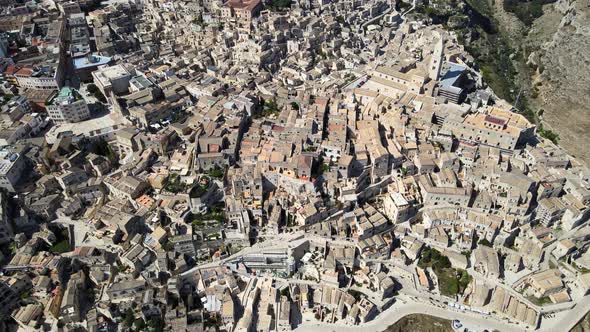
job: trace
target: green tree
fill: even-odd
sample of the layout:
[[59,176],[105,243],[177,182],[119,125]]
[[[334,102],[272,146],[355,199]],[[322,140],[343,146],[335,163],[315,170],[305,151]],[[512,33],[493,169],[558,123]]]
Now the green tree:
[[107,102],[107,99],[96,85],[91,83],[87,87],[87,91],[94,95],[94,97],[100,101],[100,102],[105,103]]
[[146,327],[145,321],[143,319],[139,318],[140,319],[136,319],[133,324],[133,327],[135,331],[144,331]]
[[223,178],[224,173],[223,169],[218,168],[214,168],[208,172],[208,175],[214,178],[220,179]]
[[157,318],[151,318],[148,322],[147,324],[150,331],[159,332],[163,331],[164,325],[161,319]]
[[267,7],[272,11],[280,11],[290,7],[291,5],[291,0],[271,0],[267,3]]
[[134,317],[134,311],[130,308],[128,308],[125,313],[125,316],[123,322],[125,326],[131,327],[132,323],[133,325]]
[[490,243],[487,239],[483,238],[485,239],[481,239],[478,243],[478,244],[483,246],[492,247],[492,243]]

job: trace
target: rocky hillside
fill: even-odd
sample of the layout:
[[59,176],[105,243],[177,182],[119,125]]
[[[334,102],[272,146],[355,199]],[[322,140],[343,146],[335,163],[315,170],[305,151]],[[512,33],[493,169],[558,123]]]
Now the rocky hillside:
[[526,37],[526,43],[532,51],[528,54],[527,61],[534,70],[531,76],[531,104],[540,114],[544,123],[560,135],[560,145],[569,150],[572,154],[590,164],[590,148],[586,143],[590,138],[590,2],[586,0],[560,0],[553,4],[546,6],[544,15],[535,21]]

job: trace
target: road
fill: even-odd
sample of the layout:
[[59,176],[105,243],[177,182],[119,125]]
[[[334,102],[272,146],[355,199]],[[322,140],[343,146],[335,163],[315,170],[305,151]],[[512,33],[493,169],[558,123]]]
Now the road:
[[365,31],[368,25],[372,24],[379,21],[382,18],[386,15],[390,13],[395,9],[394,6],[391,6],[379,15],[369,20],[361,25],[361,31]]
[[[420,291],[414,288],[410,280],[398,279],[403,286],[394,304],[389,308],[379,314],[374,320],[360,326],[350,326],[340,322],[331,324],[314,321],[305,322],[298,327],[297,331],[356,331],[361,328],[367,328],[378,331],[384,330],[405,316],[412,314],[424,314],[450,320],[455,319],[460,319],[464,326],[476,331],[490,330],[509,331],[532,331],[521,325],[517,325],[495,315],[487,316],[476,313],[460,311],[444,306],[442,296]],[[578,300],[572,309],[554,313],[552,318],[542,318],[540,324],[539,331],[568,331],[590,311],[590,295]],[[254,252],[263,248],[278,246],[295,239],[301,239],[302,234],[283,234],[279,236],[275,240],[255,245],[223,260],[196,267],[182,274],[185,275],[191,274],[197,269],[212,266],[219,266],[229,259],[248,252]],[[391,267],[396,266],[408,272],[412,273],[412,266],[400,266],[391,261],[382,261]],[[382,304],[372,292],[362,291],[372,301],[378,305]],[[560,305],[537,308],[544,312],[554,312]],[[292,283],[296,282],[284,279],[277,278],[278,281]],[[497,286],[509,288],[499,282],[491,282]],[[318,240],[313,236],[308,236],[308,240]],[[375,259],[373,263],[379,262]],[[306,282],[296,281],[302,283]]]
[[[485,329],[491,330],[496,329],[500,331],[520,331],[517,327],[505,323],[492,318],[488,318],[484,316],[475,316],[475,314],[470,314],[440,307],[427,303],[416,301],[402,295],[398,297],[398,301],[389,308],[377,316],[376,319],[359,326],[348,326],[336,323],[334,324],[304,322],[294,331],[329,332],[334,331],[343,332],[364,330],[371,331],[383,331],[404,317],[411,314],[424,314],[449,320],[458,319],[465,325],[477,330],[482,331]],[[526,331],[524,328],[520,330]]]
[[578,301],[576,306],[570,310],[556,313],[554,318],[545,319],[545,318],[542,319],[541,324],[539,331],[547,332],[562,331],[570,331],[590,310],[590,296],[587,296]]
[[406,11],[404,12],[400,15],[402,19],[410,12],[414,10],[416,6],[416,0],[413,0],[411,8],[410,8]]

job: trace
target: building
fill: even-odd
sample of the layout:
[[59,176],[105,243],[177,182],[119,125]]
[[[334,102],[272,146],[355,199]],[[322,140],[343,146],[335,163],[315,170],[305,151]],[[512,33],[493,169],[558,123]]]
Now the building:
[[462,100],[464,96],[464,89],[460,87],[464,77],[467,69],[465,66],[450,62],[448,62],[443,65],[443,70],[447,69],[446,70],[439,82],[438,94],[443,97],[454,103],[459,104]]
[[122,158],[135,152],[139,151],[139,147],[137,142],[135,138],[138,134],[137,130],[129,127],[127,127],[120,130],[116,133],[116,141],[119,153]]
[[468,186],[464,187],[436,185],[431,176],[431,174],[427,174],[418,176],[418,183],[423,200],[424,205],[453,205],[467,207],[470,202],[472,194],[472,188]]
[[139,280],[128,280],[124,281],[120,281],[112,284],[110,288],[106,291],[111,301],[117,303],[124,301],[130,301],[128,300],[138,299],[146,288],[145,281]]
[[73,123],[83,121],[90,118],[90,112],[87,104],[78,91],[70,87],[63,87],[55,97],[48,102],[47,109],[49,116],[56,124]]
[[471,262],[473,262],[473,266],[474,270],[480,273],[486,277],[496,279],[500,277],[500,263],[497,252],[493,248],[481,245],[472,252]]
[[4,188],[10,192],[16,192],[15,187],[22,175],[26,167],[25,157],[24,157],[17,153],[8,151],[3,149],[0,153],[0,188]]
[[243,27],[249,27],[253,17],[259,14],[262,9],[262,0],[229,0],[221,10],[221,17],[225,19],[233,19]]
[[396,94],[389,93],[389,90],[394,91],[409,91],[417,94],[422,92],[426,79],[425,74],[415,69],[408,70],[407,72],[403,72],[391,67],[383,66],[378,66],[372,73],[371,82],[380,87],[379,92],[383,89],[383,94],[392,96]]
[[556,293],[560,291],[564,288],[564,284],[562,280],[562,273],[557,269],[549,269],[534,274],[527,279],[526,282],[533,291],[535,297],[540,298]]
[[129,86],[129,82],[134,74],[134,70],[130,69],[123,65],[114,65],[116,66],[103,67],[91,73],[95,84],[106,98],[112,93],[117,94],[123,94],[128,92]]
[[563,202],[559,198],[555,197],[550,197],[539,200],[536,212],[536,216],[537,220],[545,226],[550,227],[557,222],[558,223],[562,218],[567,208]]
[[74,69],[76,73],[84,82],[88,81],[89,82],[93,80],[92,73],[97,70],[98,67],[106,65],[111,62],[112,58],[96,55],[90,54],[86,56],[78,57],[73,59],[73,63]]
[[146,181],[140,179],[133,176],[126,176],[117,180],[109,179],[111,181],[105,181],[105,185],[106,185],[111,195],[117,198],[122,199],[126,199],[132,201],[139,197],[144,191],[148,189],[149,185]]
[[14,75],[21,89],[50,90],[58,90],[63,85],[65,68],[65,61],[59,49],[55,47],[56,55],[48,53],[45,57],[45,59],[32,66],[27,66],[17,71]]
[[158,122],[171,118],[186,107],[186,99],[181,99],[174,102],[164,101],[157,103],[140,106],[136,106],[129,108],[130,117],[136,120],[138,125],[145,128]]
[[33,332],[38,330],[40,324],[40,320],[43,314],[43,307],[39,304],[29,304],[23,307],[22,307],[11,316],[17,322],[19,326],[19,330],[27,332]]
[[20,300],[19,295],[15,290],[9,283],[9,280],[2,280],[0,283],[0,318],[4,318],[15,306],[17,306]]
[[388,217],[391,222],[395,224],[404,222],[416,214],[417,209],[405,199],[403,195],[397,192],[392,192],[384,198],[383,203],[384,214]]
[[451,113],[444,121],[442,129],[450,132],[460,140],[473,142],[506,150],[513,150],[519,145],[523,144],[530,138],[534,136],[535,128],[524,116],[507,110],[492,107],[486,109],[482,112],[468,114],[463,117],[456,113]]
[[354,162],[361,165],[365,163],[365,159],[370,166],[370,174],[372,183],[376,182],[385,176],[389,174],[390,164],[390,156],[388,150],[383,146],[378,121],[372,120],[357,121],[358,136],[356,161]]
[[67,285],[61,305],[60,312],[60,318],[67,322],[73,322],[80,321],[81,317],[80,302],[80,294],[83,290],[84,275],[81,271],[77,273],[72,275]]

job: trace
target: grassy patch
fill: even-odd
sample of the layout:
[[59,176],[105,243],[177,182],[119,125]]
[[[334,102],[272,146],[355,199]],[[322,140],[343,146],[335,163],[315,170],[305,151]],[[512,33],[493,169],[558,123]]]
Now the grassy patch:
[[551,304],[552,302],[548,296],[543,297],[539,298],[532,296],[530,296],[526,298],[534,304],[538,306],[542,306],[547,304]]
[[123,321],[124,325],[130,328],[134,321],[134,311],[130,308],[128,308],[125,312],[125,313]]
[[56,254],[60,254],[65,253],[71,251],[71,249],[68,238],[67,240],[63,240],[57,243],[50,248],[50,251]]
[[54,253],[56,254],[60,254],[72,251],[72,249],[69,243],[69,232],[67,227],[62,227],[64,228],[58,228],[53,230],[56,237],[56,244],[53,245],[49,250]]
[[427,315],[419,314],[411,314],[404,317],[389,327],[384,331],[389,332],[396,332],[417,331],[440,332],[450,332],[454,331],[451,326],[451,321],[436,317]]

